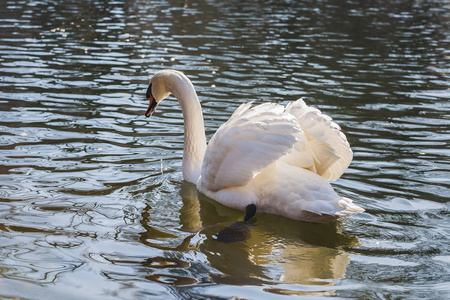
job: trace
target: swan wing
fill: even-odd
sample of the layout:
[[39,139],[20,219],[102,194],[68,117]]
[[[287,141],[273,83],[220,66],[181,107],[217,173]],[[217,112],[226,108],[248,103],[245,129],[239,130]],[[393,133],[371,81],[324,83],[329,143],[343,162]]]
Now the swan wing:
[[286,111],[296,117],[301,128],[305,133],[307,137],[308,143],[315,157],[314,168],[316,173],[326,179],[331,180],[337,180],[344,172],[348,167],[353,157],[353,153],[348,142],[346,137],[342,132],[340,126],[335,123],[332,118],[324,114],[319,109],[308,107],[302,99],[289,103],[286,108]]
[[216,191],[226,188],[241,187],[245,185],[265,168],[287,153],[297,142],[302,140],[306,143],[306,136],[301,130],[294,116],[286,113],[283,106],[271,103],[264,104],[253,107],[251,102],[241,105],[233,114],[228,121],[221,126],[210,140],[204,158],[201,175],[201,190]]

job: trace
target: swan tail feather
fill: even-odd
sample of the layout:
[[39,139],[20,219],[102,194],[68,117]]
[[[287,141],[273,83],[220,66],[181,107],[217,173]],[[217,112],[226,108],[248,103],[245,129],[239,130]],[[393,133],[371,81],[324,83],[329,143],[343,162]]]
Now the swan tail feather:
[[336,214],[340,217],[346,217],[355,214],[364,212],[365,210],[359,206],[353,203],[354,202],[350,199],[345,197],[342,197],[339,202],[339,206],[341,207],[341,210]]

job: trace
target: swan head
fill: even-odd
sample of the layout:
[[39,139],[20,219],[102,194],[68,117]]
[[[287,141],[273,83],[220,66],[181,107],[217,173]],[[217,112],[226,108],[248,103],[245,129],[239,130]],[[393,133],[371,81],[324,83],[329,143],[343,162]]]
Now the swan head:
[[146,117],[150,117],[153,113],[160,102],[164,99],[168,97],[171,93],[168,88],[168,79],[170,75],[167,69],[156,73],[150,80],[148,88],[146,93],[146,97],[150,100],[148,108],[145,114]]

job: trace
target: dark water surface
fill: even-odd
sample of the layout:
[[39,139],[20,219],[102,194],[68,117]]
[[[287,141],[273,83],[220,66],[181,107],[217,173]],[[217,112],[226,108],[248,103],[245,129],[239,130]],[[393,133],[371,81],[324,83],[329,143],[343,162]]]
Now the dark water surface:
[[[221,298],[277,299],[304,296],[378,299],[407,298],[446,298],[450,293],[450,146],[450,7],[448,1],[332,1],[175,1],[3,0],[0,6],[0,299],[146,299]],[[241,212],[226,208],[197,193],[195,187],[183,182],[181,167],[183,130],[179,104],[172,98],[165,101],[151,119],[145,119],[145,92],[149,77],[157,70],[170,67],[185,72],[196,86],[204,111],[208,138],[245,101],[286,103],[301,97],[334,118],[346,133],[355,154],[348,171],[333,185],[339,193],[352,199],[367,212],[336,223],[312,224],[261,214],[250,226],[250,240],[225,244],[214,241],[215,234],[244,216]]]

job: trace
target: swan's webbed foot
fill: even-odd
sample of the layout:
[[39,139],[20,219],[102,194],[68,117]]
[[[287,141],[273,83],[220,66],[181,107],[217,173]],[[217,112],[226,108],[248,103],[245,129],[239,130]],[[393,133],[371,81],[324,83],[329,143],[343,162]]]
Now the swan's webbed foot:
[[257,209],[255,204],[251,204],[246,207],[246,213],[244,218],[244,222],[247,223],[256,213],[256,209]]

